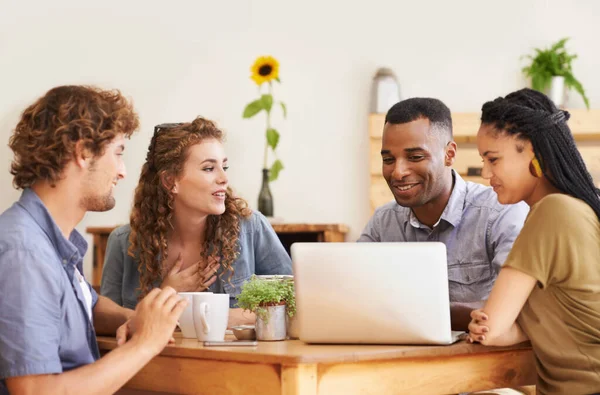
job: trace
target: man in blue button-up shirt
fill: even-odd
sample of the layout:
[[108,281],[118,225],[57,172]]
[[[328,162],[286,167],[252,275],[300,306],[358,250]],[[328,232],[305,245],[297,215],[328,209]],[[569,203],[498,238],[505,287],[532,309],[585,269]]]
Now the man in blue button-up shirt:
[[[0,216],[0,385],[0,394],[11,393],[114,393],[167,344],[185,304],[173,289],[155,290],[139,304],[134,313],[97,294],[83,278],[82,260],[87,248],[85,240],[74,228],[87,211],[105,211],[114,207],[113,187],[126,174],[122,158],[125,137],[129,137],[138,127],[138,119],[130,103],[118,92],[78,86],[66,86],[53,89],[25,110],[9,143],[15,155],[11,168],[15,186],[23,190],[21,198]],[[99,360],[96,333],[108,334],[116,332],[121,347]]]
[[382,140],[382,173],[396,200],[378,208],[363,231],[358,242],[404,242],[437,241],[445,243],[447,250],[449,288],[453,329],[465,330],[469,324],[471,310],[482,307],[482,301],[487,299],[495,279],[524,223],[528,210],[527,204],[507,205],[500,204],[492,188],[471,182],[465,182],[451,167],[454,162],[457,148],[452,136],[452,123],[450,110],[440,100],[428,98],[411,98],[395,104],[387,113]]

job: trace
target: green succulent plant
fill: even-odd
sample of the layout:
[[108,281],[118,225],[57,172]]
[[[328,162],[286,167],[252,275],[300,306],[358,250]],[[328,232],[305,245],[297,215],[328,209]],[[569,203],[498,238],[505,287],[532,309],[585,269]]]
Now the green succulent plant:
[[296,310],[294,288],[294,283],[292,279],[287,279],[283,278],[279,280],[267,279],[262,279],[253,275],[250,280],[242,285],[241,293],[236,297],[238,306],[246,310],[253,312],[267,324],[269,318],[266,307],[285,303],[287,314],[291,317],[295,314]]

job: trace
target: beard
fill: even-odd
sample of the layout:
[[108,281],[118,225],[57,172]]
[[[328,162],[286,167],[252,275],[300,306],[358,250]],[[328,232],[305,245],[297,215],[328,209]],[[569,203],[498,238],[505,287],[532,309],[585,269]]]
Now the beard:
[[103,194],[97,193],[97,185],[102,185],[105,181],[102,180],[108,179],[109,174],[106,172],[99,172],[96,164],[96,160],[92,160],[89,166],[89,175],[83,183],[87,188],[87,192],[81,200],[81,207],[87,211],[98,212],[110,211],[116,204],[112,188]]
[[114,197],[110,191],[106,194],[101,196],[87,196],[83,197],[81,204],[83,208],[87,211],[97,212],[101,212],[108,211],[115,207],[116,202]]

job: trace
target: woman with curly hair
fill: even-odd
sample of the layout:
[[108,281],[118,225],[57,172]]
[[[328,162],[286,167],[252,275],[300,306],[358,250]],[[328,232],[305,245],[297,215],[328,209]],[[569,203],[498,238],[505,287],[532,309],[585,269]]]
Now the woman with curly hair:
[[[234,196],[229,186],[226,171],[228,167],[222,143],[224,134],[212,121],[199,117],[190,123],[164,124],[156,126],[135,194],[130,224],[115,229],[109,236],[100,292],[122,306],[134,308],[139,300],[155,287],[171,286],[179,292],[208,291],[231,294],[230,307],[235,307],[235,297],[240,291],[241,285],[253,275],[291,274],[291,260],[266,218],[260,213],[251,211],[244,200]],[[230,315],[230,324],[254,320],[248,313],[243,319],[241,309],[235,309]]]
[[510,205],[524,200],[531,208],[523,228],[516,240],[484,307],[471,313],[469,340],[487,345],[505,346],[531,340],[537,371],[537,394],[598,394],[600,389],[600,194],[578,150],[568,125],[569,113],[558,108],[542,93],[527,88],[483,104],[482,121],[477,138],[478,149],[483,159],[482,176],[490,181],[501,203]]

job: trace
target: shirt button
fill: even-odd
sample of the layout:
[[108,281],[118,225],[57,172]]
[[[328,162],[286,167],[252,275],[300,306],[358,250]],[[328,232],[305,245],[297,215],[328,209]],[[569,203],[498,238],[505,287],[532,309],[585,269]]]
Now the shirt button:
[[62,262],[63,264],[67,264],[67,260],[65,259],[63,259]]

